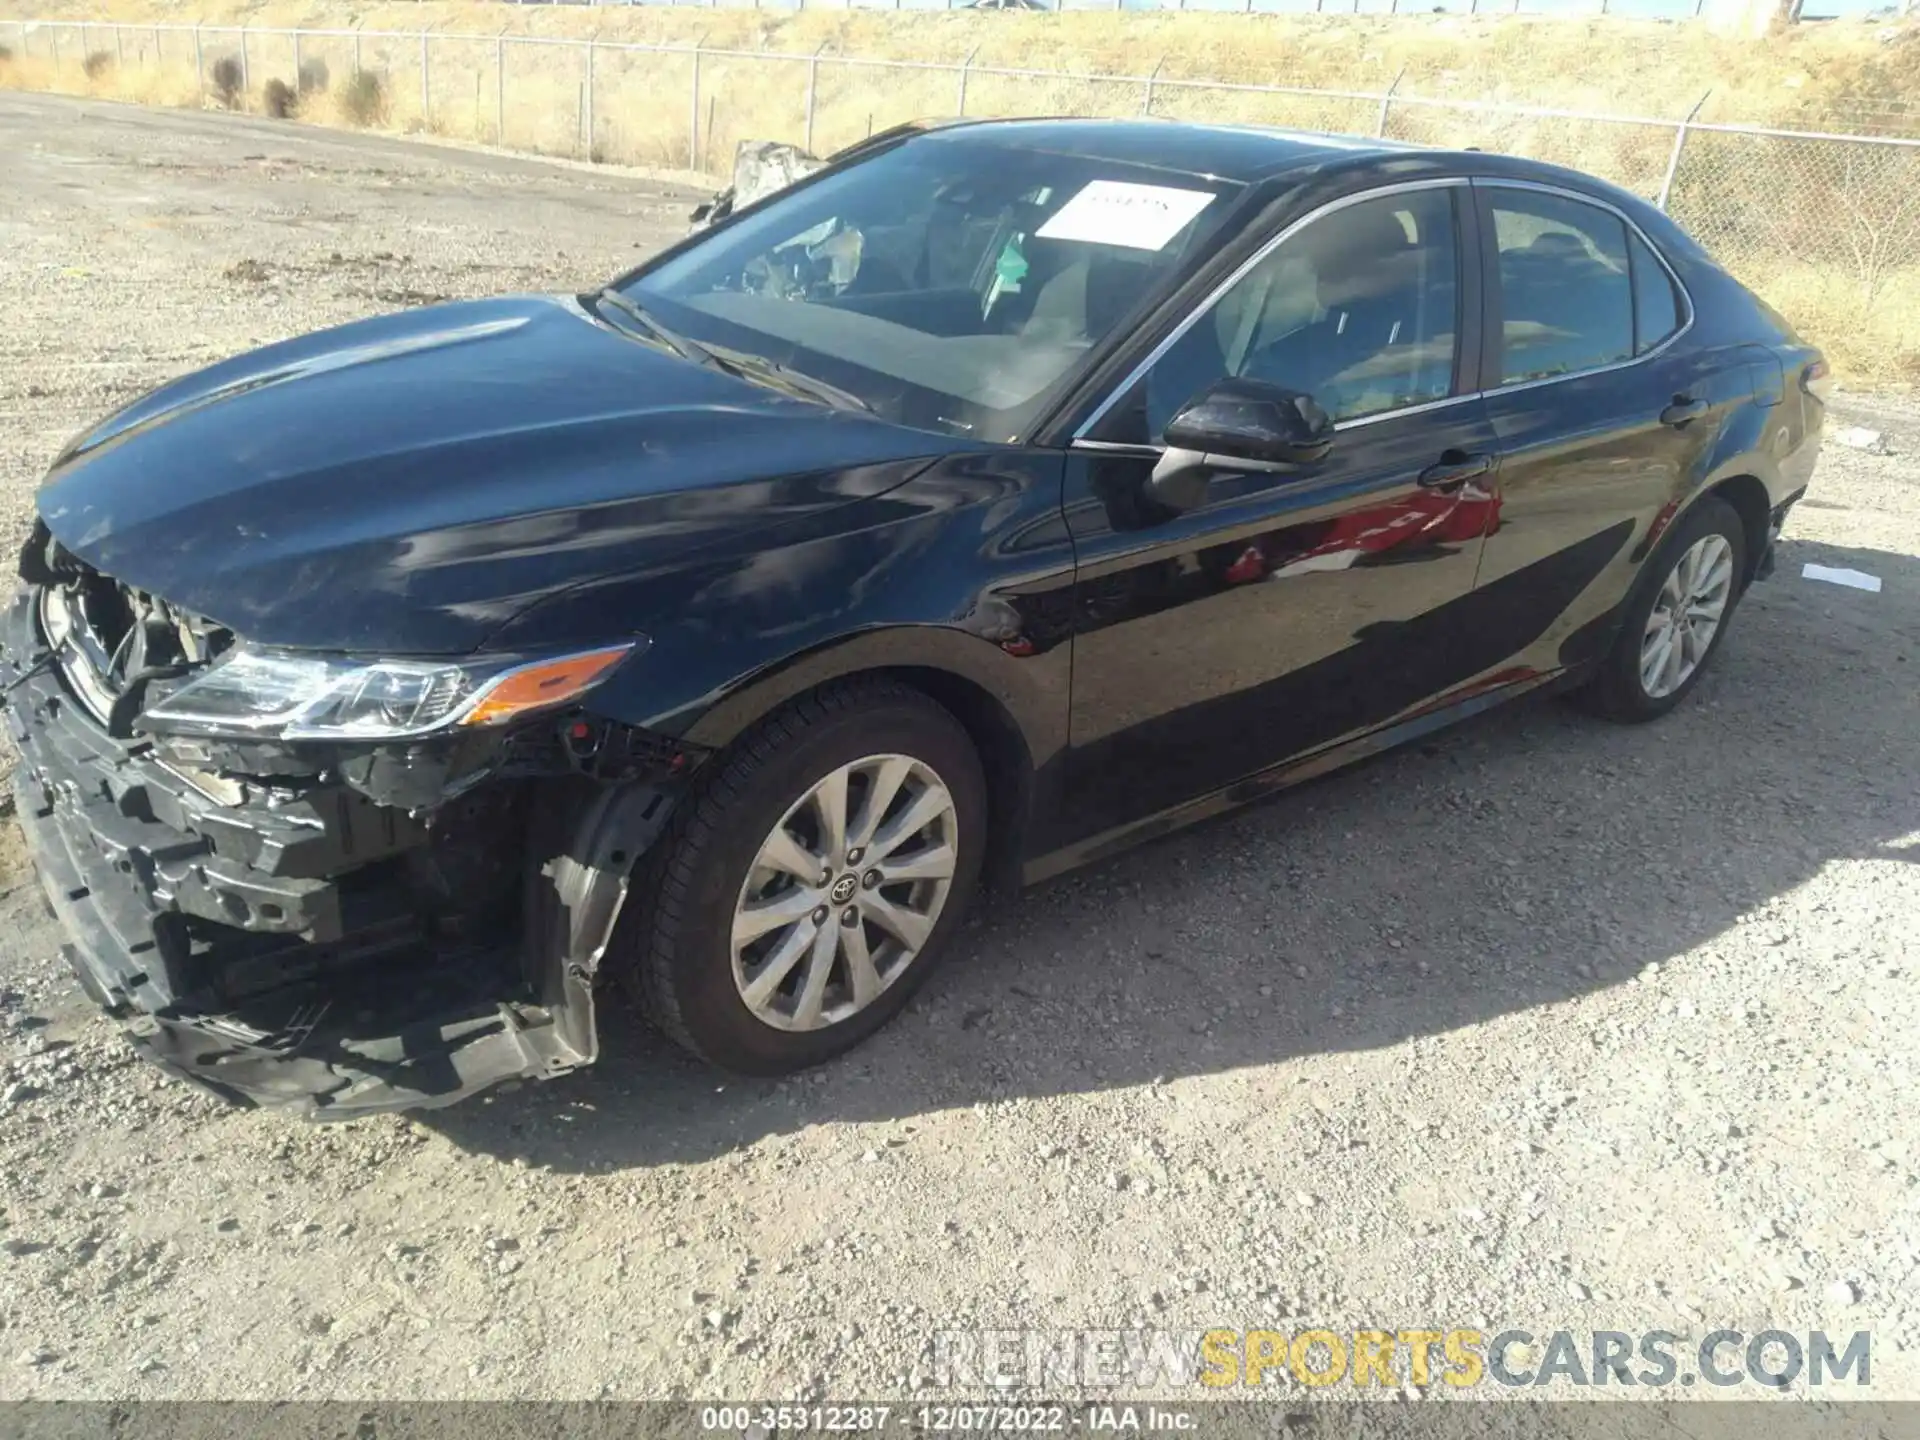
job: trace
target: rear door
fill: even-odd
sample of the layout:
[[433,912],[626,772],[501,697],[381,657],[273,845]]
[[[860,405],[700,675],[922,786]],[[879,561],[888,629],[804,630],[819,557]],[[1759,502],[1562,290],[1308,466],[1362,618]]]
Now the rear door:
[[1728,408],[1751,394],[1751,370],[1736,356],[1716,358],[1685,343],[1692,313],[1684,288],[1624,214],[1591,197],[1524,182],[1476,180],[1487,304],[1483,369],[1487,413],[1501,454],[1495,515],[1484,544],[1477,586],[1506,613],[1527,620],[1515,632],[1515,668],[1548,672],[1587,658],[1606,631],[1600,624],[1625,595],[1651,538],[1672,513]]

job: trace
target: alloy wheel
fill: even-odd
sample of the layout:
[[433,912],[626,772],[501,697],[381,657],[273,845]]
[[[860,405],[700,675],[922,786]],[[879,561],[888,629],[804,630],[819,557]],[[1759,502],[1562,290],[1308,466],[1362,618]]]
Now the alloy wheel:
[[1676,692],[1699,669],[1722,623],[1733,591],[1733,550],[1726,538],[1716,532],[1703,537],[1681,555],[1657,595],[1642,638],[1640,657],[1641,686],[1650,699],[1661,699]]
[[866,1008],[913,964],[937,924],[952,887],[959,843],[957,810],[947,786],[930,766],[907,755],[873,755],[840,766],[816,782],[786,813],[760,846],[736,900],[731,935],[732,974],[740,997],[755,1018],[777,1029],[803,1032],[839,1023]]

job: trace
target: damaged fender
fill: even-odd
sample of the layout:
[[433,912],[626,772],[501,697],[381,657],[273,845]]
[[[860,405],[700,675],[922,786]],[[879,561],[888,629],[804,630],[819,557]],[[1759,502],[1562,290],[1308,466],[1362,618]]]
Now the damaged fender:
[[[555,1045],[545,1074],[552,1075],[593,1063],[599,1054],[593,990],[624,909],[638,860],[663,833],[673,806],[667,791],[651,785],[596,788],[566,817],[549,811],[535,826],[534,851],[550,855],[530,876],[525,918],[526,969],[554,1017]],[[540,830],[545,823],[566,834],[553,833],[554,848],[540,844]]]

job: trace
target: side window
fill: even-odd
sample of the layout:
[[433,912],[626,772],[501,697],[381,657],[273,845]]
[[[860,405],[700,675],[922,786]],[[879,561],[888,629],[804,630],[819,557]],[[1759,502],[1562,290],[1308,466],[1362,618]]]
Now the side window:
[[1640,236],[1629,233],[1630,262],[1635,306],[1635,354],[1643,354],[1656,347],[1679,328],[1680,310],[1671,276]]
[[1267,255],[1196,321],[1155,365],[1146,380],[1146,430],[1156,441],[1173,415],[1202,389],[1227,376],[1264,380],[1312,395],[1335,420],[1353,419],[1447,397],[1452,392],[1459,302],[1453,186],[1394,194],[1344,207],[1319,218]]
[[1625,224],[1614,214],[1583,203],[1550,194],[1493,188],[1491,205],[1498,260],[1503,324],[1501,383],[1512,384],[1579,372],[1629,359],[1634,355],[1635,310]]

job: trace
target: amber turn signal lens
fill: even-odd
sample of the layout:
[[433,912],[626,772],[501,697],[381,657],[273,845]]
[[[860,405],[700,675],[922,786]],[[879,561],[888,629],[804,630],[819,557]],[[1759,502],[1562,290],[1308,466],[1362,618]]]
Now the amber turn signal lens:
[[497,723],[525,711],[547,708],[568,701],[590,688],[633,649],[631,643],[535,663],[510,671],[499,678],[460,723],[470,726]]

